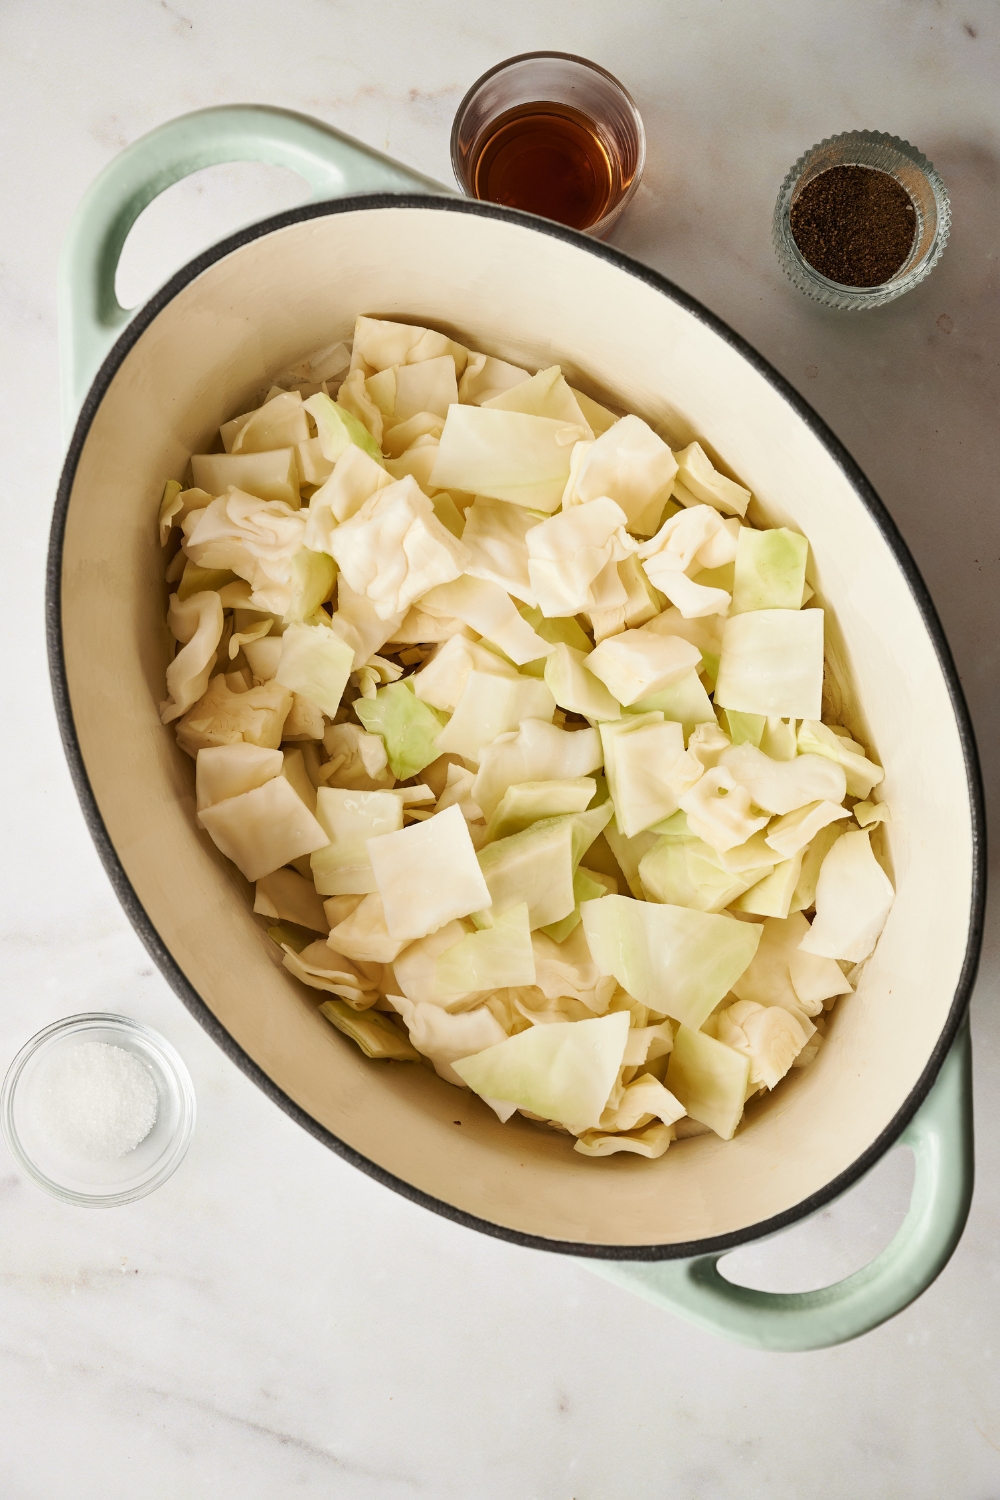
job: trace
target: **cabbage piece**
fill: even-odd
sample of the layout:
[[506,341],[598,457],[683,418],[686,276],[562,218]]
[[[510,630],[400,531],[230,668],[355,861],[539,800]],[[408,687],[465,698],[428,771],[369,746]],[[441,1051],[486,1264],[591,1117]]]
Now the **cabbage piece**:
[[391,788],[396,778],[389,770],[385,744],[381,736],[367,733],[355,724],[329,725],[323,734],[324,746],[331,759],[320,770],[320,780],[342,789],[368,791]]
[[247,880],[254,881],[288,863],[323,847],[327,842],[327,834],[284,777],[277,776],[252,790],[202,809],[199,816],[201,823],[223,854],[235,863]]
[[538,1115],[581,1130],[597,1125],[619,1070],[629,1027],[628,1013],[620,1012],[580,1022],[563,1022],[533,1027],[454,1064],[454,1071],[477,1093],[497,1099],[505,1099]]
[[283,759],[280,750],[239,742],[200,749],[196,757],[196,801],[198,814],[205,808],[259,787],[272,778],[282,773]]
[[724,1140],[732,1139],[742,1117],[750,1070],[750,1060],[746,1055],[686,1025],[681,1025],[677,1030],[666,1073],[666,1087],[678,1100],[691,1118],[709,1127]]
[[400,830],[367,839],[367,848],[379,894],[383,899],[387,929],[393,937],[413,940],[435,931],[447,922],[490,907],[493,901],[477,859],[464,816],[455,805],[425,821]]
[[248,494],[262,501],[283,503],[296,512],[300,503],[298,466],[295,447],[288,447],[267,452],[254,453],[193,455],[191,461],[194,486],[214,496],[223,496],[231,489]]
[[357,513],[365,502],[378,492],[393,483],[393,477],[360,448],[350,443],[335,464],[329,477],[312,495],[306,514],[304,545],[315,551],[331,554],[331,541],[337,526]]
[[[401,466],[404,471],[413,474],[415,469],[419,469],[422,476],[432,473],[440,437],[443,431],[444,419],[433,413],[421,412],[404,422],[391,426],[383,438],[383,445],[390,460],[399,461],[407,452],[411,453],[411,462]],[[431,442],[435,450],[430,456],[430,462],[422,461],[413,462],[412,451],[421,441]],[[435,493],[447,493],[430,484]]]
[[646,577],[636,557],[633,553],[616,564],[617,582],[625,594],[625,602],[610,609],[592,609],[589,616],[596,643],[627,628],[636,628],[655,618],[660,611],[659,596]]
[[677,606],[686,618],[727,613],[730,596],[726,590],[695,583],[688,574],[695,570],[717,568],[731,561],[735,555],[738,521],[725,523],[709,505],[698,505],[670,516],[652,538],[641,546],[638,554],[647,578]]
[[580,866],[573,876],[574,910],[561,920],[538,930],[557,944],[561,944],[571,935],[581,922],[580,906],[582,902],[599,899],[606,894],[617,894],[617,882],[614,877],[587,870]]
[[766,917],[784,919],[789,915],[791,901],[801,872],[802,852],[800,851],[791,858],[776,864],[771,873],[756,883],[734,903],[736,910]]
[[379,889],[366,842],[377,836],[389,834],[401,829],[403,816],[401,801],[389,791],[359,791],[323,787],[318,790],[316,815],[326,832],[329,844],[315,852],[310,863],[317,891],[322,895],[369,894]]
[[465,935],[436,959],[435,986],[440,995],[456,998],[472,993],[535,983],[535,964],[526,903],[521,903],[495,916],[493,927]]
[[767,722],[766,716],[740,713],[734,710],[722,710],[722,719],[733,745],[748,743],[758,748]]
[[328,933],[330,925],[314,886],[293,869],[280,868],[256,881],[254,912],[263,916],[291,922],[324,934]]
[[293,693],[293,701],[283,729],[283,739],[287,741],[316,741],[321,740],[325,731],[326,721],[322,712],[316,704],[301,695]]
[[304,407],[313,417],[316,423],[318,438],[324,458],[335,465],[349,447],[356,447],[378,465],[382,466],[382,457],[378,444],[364,423],[343,403],[335,402],[323,392],[317,392],[304,403]]
[[764,609],[734,616],[725,622],[715,697],[717,706],[749,713],[819,720],[823,674],[823,646],[824,612],[818,608],[801,611]]
[[449,408],[430,481],[436,487],[481,495],[551,513],[559,507],[569,474],[571,445],[580,435],[580,427],[558,420],[516,412],[457,404]]
[[435,811],[440,812],[452,805],[457,805],[468,823],[479,823],[484,822],[481,808],[474,801],[472,797],[473,774],[462,766],[452,763],[447,766],[447,778],[445,786],[438,799]]
[[365,378],[361,370],[355,370],[341,383],[337,394],[336,403],[345,413],[349,413],[368,434],[375,446],[380,449],[383,441],[383,419],[381,411],[366,389]]
[[715,681],[721,649],[722,634],[725,622],[720,616],[710,616],[687,620],[676,607],[665,610],[648,622],[645,628],[650,632],[666,636],[678,636],[688,641],[697,648],[701,656],[700,670],[704,672],[711,691]]
[[490,899],[479,903],[480,908],[490,906],[500,914],[523,902],[527,904],[531,929],[546,926],[569,916],[576,904],[573,886],[574,869],[572,817],[558,817],[537,822],[524,831],[489,843],[479,851],[478,860]]
[[869,833],[860,831],[845,833],[827,854],[819,873],[816,890],[816,919],[799,946],[803,952],[857,963],[867,958],[873,951],[894,900],[894,888],[871,850]]
[[539,524],[539,516],[511,503],[479,496],[466,512],[462,540],[472,557],[466,570],[472,576],[492,582],[530,605],[536,602],[528,571],[527,533]]
[[[177,597],[180,602],[184,602],[193,595],[199,592],[210,590],[220,591],[236,580],[236,574],[230,569],[214,569],[202,568],[188,560],[185,564],[177,590]],[[225,599],[222,606],[227,607]],[[184,556],[179,552],[178,557]]]
[[871,801],[861,801],[854,806],[853,811],[854,816],[860,827],[865,828],[881,822],[891,823],[892,819],[887,805],[883,803],[875,803]]
[[[613,566],[629,555],[635,546],[625,531],[625,512],[610,499],[600,498],[562,512],[527,531],[528,572],[535,600],[544,615],[551,617],[571,616],[582,610],[612,607],[626,602],[626,593]],[[613,575],[608,593],[607,579],[599,592],[595,585],[609,566]]]
[[312,619],[321,604],[327,601],[332,595],[337,575],[336,566],[331,556],[324,552],[311,550],[303,546],[291,559],[290,581],[291,597],[283,618],[283,624],[301,623]]
[[672,488],[678,466],[669,448],[642,419],[634,415],[627,415],[614,423],[581,454],[563,505],[583,503],[605,496],[615,501],[625,513],[628,531],[648,536],[655,532]]
[[392,963],[398,956],[404,945],[402,941],[390,936],[387,929],[381,897],[375,892],[362,897],[357,906],[338,924],[330,928],[328,941],[331,948],[352,960],[365,962]]
[[415,695],[409,681],[397,681],[378,689],[373,699],[357,699],[353,709],[368,732],[381,735],[385,743],[389,767],[398,780],[407,780],[435,760],[439,753],[435,743],[444,722],[443,718]]
[[392,375],[392,401],[388,408],[383,407],[387,430],[422,413],[434,414],[444,419],[450,406],[458,401],[458,393],[455,362],[449,353],[425,360],[391,367],[368,382],[369,393],[376,397],[376,384]]
[[370,1010],[359,1014],[341,1000],[334,999],[321,1002],[319,1012],[339,1030],[355,1042],[366,1057],[375,1060],[419,1061],[419,1053],[390,1020],[379,1012]]
[[705,771],[693,787],[679,798],[679,805],[686,814],[691,831],[721,853],[746,842],[769,821],[767,816],[754,817],[751,811],[751,796],[747,789],[736,782],[726,766],[721,765]]
[[[700,503],[711,505],[724,514],[744,517],[752,494],[740,485],[717,472],[699,443],[693,442],[684,449],[674,454],[678,467],[677,480]],[[675,493],[679,487],[675,481]]]
[[522,782],[509,787],[488,822],[486,841],[501,839],[522,831],[535,822],[566,814],[585,811],[596,793],[596,782],[589,776],[556,780]]
[[566,731],[540,719],[524,720],[517,732],[500,737],[481,752],[478,772],[472,790],[473,796],[487,818],[491,816],[509,786],[529,781],[568,779],[589,775],[603,764],[603,755],[599,733],[594,729]]
[[692,736],[701,725],[713,730],[718,727],[713,707],[696,670],[692,670],[672,684],[651,695],[639,699],[625,709],[626,715],[657,711],[662,713],[664,718],[681,724],[685,738]]
[[518,679],[517,669],[490,649],[457,634],[444,641],[435,652],[409,680],[418,699],[445,713],[452,713],[457,705],[470,672],[474,670],[510,679]]
[[583,924],[591,952],[602,973],[613,975],[627,992],[659,1016],[667,1016],[697,1030],[751,962],[761,935],[756,925],[679,906],[661,905],[611,895],[581,906]]
[[[531,934],[535,960],[537,989],[546,1000],[558,1002],[555,1011],[547,1011],[548,1016],[559,1020],[576,1018],[576,1013],[565,1011],[565,1001],[569,999],[582,1005],[592,1013],[605,1013],[618,986],[612,977],[603,977],[590,952],[582,925],[577,924],[567,937],[558,941],[552,938],[547,931],[537,930]],[[534,1023],[536,1016],[534,1011],[529,1017]]]
[[819,872],[827,854],[834,844],[847,830],[846,824],[837,822],[822,828],[803,852],[803,860],[798,883],[790,905],[790,912],[794,913],[808,909],[814,905]]
[[600,436],[617,423],[621,419],[614,412],[577,388],[570,386],[571,391],[576,399],[587,422],[596,436]]
[[[749,888],[751,880],[725,869],[717,852],[700,839],[681,840],[661,838],[639,863],[639,878],[650,899],[662,903],[710,913],[721,912]],[[772,868],[765,865],[760,872],[762,877]]]
[[545,661],[544,680],[558,706],[593,720],[611,720],[619,718],[622,707],[600,680],[587,670],[585,663],[588,652],[576,649],[559,642]]
[[354,669],[358,670],[369,662],[374,654],[389,640],[393,639],[404,617],[401,613],[382,619],[377,613],[373,603],[366,595],[356,593],[341,575],[337,587],[337,610],[330,622],[332,628],[354,652]]
[[657,833],[652,830],[648,830],[630,839],[626,838],[618,830],[613,820],[604,831],[604,836],[615,861],[625,877],[632,895],[638,900],[646,899],[638,871],[641,860],[657,841]]
[[600,679],[619,702],[627,706],[658,692],[683,678],[700,664],[700,653],[697,647],[678,636],[659,634],[647,626],[639,629],[627,630],[600,643],[585,661],[586,669]]
[[[378,991],[374,981],[343,956],[332,951],[325,940],[317,940],[299,951],[285,940],[281,942],[285,955],[283,962],[285,967],[307,986],[336,995],[356,1011],[363,1011],[373,1006],[378,998]],[[269,929],[270,933],[281,933],[281,927]]]
[[404,996],[415,1003],[450,1004],[453,1000],[438,990],[436,964],[439,956],[457,943],[472,930],[468,921],[453,920],[425,937],[406,944],[393,964],[396,985]]
[[321,440],[316,436],[296,445],[297,460],[301,481],[310,486],[321,486],[331,476],[333,465],[323,456]]
[[252,584],[251,605],[282,616],[290,605],[292,594],[292,560],[303,544],[306,516],[281,502],[264,500],[236,489],[213,501],[204,511],[192,512],[185,522],[186,550],[193,563],[207,569],[229,569]]
[[794,759],[798,753],[797,738],[797,722],[794,718],[786,719],[776,716],[768,716],[765,720],[758,748],[773,760],[782,761],[789,761]]
[[799,754],[814,754],[826,756],[844,768],[847,794],[863,799],[869,796],[874,786],[880,784],[884,777],[884,770],[867,759],[853,741],[844,738],[820,721],[818,713],[800,724],[798,735]]
[[188,711],[177,724],[177,742],[180,748],[194,758],[200,750],[212,746],[233,744],[240,741],[274,749],[280,745],[283,726],[292,703],[292,691],[277,682],[268,682],[241,693],[232,692],[223,674],[211,679],[205,694]]
[[731,987],[738,999],[766,1006],[781,1006],[797,1017],[808,1039],[813,1029],[807,1017],[820,1011],[821,1003],[804,1003],[794,988],[790,973],[790,958],[809,929],[805,917],[797,913],[783,920],[768,918],[761,924],[759,945],[749,966]]
[[789,859],[807,846],[821,829],[833,822],[851,816],[848,810],[828,800],[820,800],[804,806],[777,819],[771,824],[765,837],[766,844],[781,858]]
[[771,813],[782,814],[790,813],[815,801],[827,801],[838,805],[845,795],[846,781],[843,769],[829,758],[813,754],[802,754],[789,761],[776,761],[748,743],[723,751],[719,764],[727,769],[737,783],[748,791],[755,805]]
[[527,382],[520,382],[478,404],[483,408],[521,413],[551,419],[579,429],[578,438],[592,439],[593,433],[574,394],[566,382],[558,364],[533,374]]
[[[626,1131],[634,1129],[648,1120],[649,1116],[657,1117],[664,1125],[671,1126],[686,1113],[683,1106],[651,1073],[645,1073],[626,1085],[619,1102],[613,1109],[609,1107],[602,1116],[601,1129]],[[626,1056],[629,1050],[626,1042]]]
[[430,1058],[439,1076],[459,1087],[466,1087],[464,1080],[451,1065],[468,1054],[468,1048],[483,1050],[506,1040],[506,1032],[486,1005],[457,1014],[450,1013],[441,1006],[423,1002],[415,1004],[405,997],[389,996],[400,1012],[408,1029],[411,1041],[418,1051]]
[[[309,809],[314,812],[316,805],[316,785],[313,781],[306,766],[304,753],[301,748],[282,750],[283,764],[281,773],[285,776]],[[315,764],[317,771],[319,764],[318,752],[315,748]]]
[[351,370],[361,369],[366,377],[393,366],[413,364],[448,354],[454,359],[457,373],[461,376],[466,367],[470,351],[434,329],[363,316],[359,316],[355,324]]
[[733,615],[753,610],[768,609],[798,610],[802,601],[808,552],[807,538],[784,528],[760,530],[742,526],[738,535],[731,611]]
[[459,384],[459,401],[465,404],[481,405],[492,397],[521,383],[528,381],[531,377],[528,371],[494,357],[481,353],[469,351],[467,364]]
[[600,724],[605,767],[619,832],[631,838],[678,810],[680,796],[689,784],[686,766],[677,766],[685,752],[682,725],[649,715]]
[[588,1156],[603,1157],[624,1151],[652,1159],[657,1159],[665,1153],[675,1136],[673,1129],[657,1121],[632,1134],[618,1133],[609,1134],[596,1130],[588,1130],[581,1133],[575,1143],[574,1150]]
[[531,627],[519,612],[508,595],[498,585],[483,579],[465,576],[428,592],[421,601],[421,608],[460,619],[499,648],[518,666],[549,654],[551,647]]
[[[166,545],[173,527],[180,524],[182,518],[183,504],[181,497],[184,487],[178,480],[166,480],[158,514],[158,527],[161,547]],[[205,505],[209,502],[211,496],[206,496]]]
[[203,695],[208,687],[210,674],[217,660],[217,652],[223,628],[223,609],[218,594],[210,590],[192,594],[186,601],[181,602],[176,594],[171,596],[168,612],[168,625],[176,639],[182,643],[182,648],[166,668],[168,698],[160,706],[161,721],[166,725],[186,713]]
[[465,548],[437,520],[431,502],[410,477],[394,482],[368,499],[354,515],[336,528],[330,539],[330,549],[351,589],[368,598],[383,621],[408,609],[423,594],[435,586],[460,576],[469,557]]
[[294,624],[289,626],[281,638],[281,651],[275,678],[278,683],[305,697],[330,718],[335,717],[354,662],[354,651],[336,632],[325,625]]
[[788,1011],[778,1006],[763,1007],[752,1002],[738,1001],[721,1013],[717,1022],[717,1040],[747,1056],[750,1061],[749,1085],[762,1085],[771,1090],[783,1078],[807,1042],[807,1035],[796,1018]]
[[544,616],[537,607],[525,605],[519,607],[519,612],[540,638],[553,645],[564,644],[587,655],[592,648],[592,644],[586,633],[576,619],[572,617],[551,618]]
[[300,391],[280,391],[256,409],[221,425],[220,432],[226,453],[253,453],[294,446],[309,439],[310,433]]
[[483,747],[489,745],[500,735],[516,730],[524,720],[552,720],[556,703],[544,682],[524,677],[510,678],[473,670],[467,676],[460,699],[450,720],[437,736],[437,754],[451,752],[476,761]]

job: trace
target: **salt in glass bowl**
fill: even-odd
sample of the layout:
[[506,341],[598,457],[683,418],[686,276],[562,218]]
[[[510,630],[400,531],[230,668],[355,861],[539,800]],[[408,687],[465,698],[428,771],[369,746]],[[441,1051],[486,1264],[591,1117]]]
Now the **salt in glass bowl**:
[[[915,287],[928,276],[940,258],[948,239],[951,221],[950,203],[944,184],[930,162],[907,142],[881,132],[855,131],[831,137],[812,147],[795,163],[782,183],[773,215],[773,242],[780,263],[792,282],[808,296],[832,308],[855,311],[881,306]],[[825,277],[806,260],[793,237],[790,220],[791,208],[806,185],[828,169],[845,165],[859,165],[884,171],[900,183],[912,201],[918,221],[912,249],[900,268],[888,281],[873,287],[847,286]]]
[[[0,1128],[15,1162],[35,1183],[65,1202],[88,1207],[110,1207],[131,1202],[152,1192],[173,1174],[188,1149],[195,1123],[195,1096],[189,1073],[175,1049],[159,1033],[125,1016],[107,1013],[88,1013],[67,1017],[48,1026],[29,1040],[10,1064],[0,1095]],[[157,1093],[157,1119],[148,1134],[133,1150],[118,1158],[97,1160],[67,1152],[51,1139],[36,1114],[47,1066],[62,1050],[85,1043],[107,1043],[130,1051],[146,1066],[154,1079]]]

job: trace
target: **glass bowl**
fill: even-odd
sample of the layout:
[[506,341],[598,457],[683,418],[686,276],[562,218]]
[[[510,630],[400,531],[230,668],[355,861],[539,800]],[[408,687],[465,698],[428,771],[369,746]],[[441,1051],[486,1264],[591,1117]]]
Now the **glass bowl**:
[[[38,1185],[65,1202],[88,1207],[109,1207],[131,1202],[153,1191],[170,1177],[186,1154],[193,1132],[196,1112],[194,1091],[187,1069],[175,1049],[155,1031],[127,1017],[106,1013],[86,1013],[58,1020],[32,1037],[14,1058],[0,1091],[0,1129],[15,1161]],[[157,1091],[157,1118],[147,1136],[128,1154],[114,1159],[95,1159],[69,1152],[46,1132],[37,1110],[48,1065],[71,1046],[98,1041],[131,1051],[151,1072]]]
[[[792,167],[781,186],[773,217],[773,240],[778,259],[789,278],[805,294],[829,307],[856,311],[880,306],[906,293],[926,278],[941,257],[950,232],[951,214],[947,189],[929,161],[907,142],[881,132],[855,131],[828,138],[808,150]],[[901,267],[888,281],[873,287],[845,286],[822,275],[804,258],[792,235],[790,217],[792,206],[805,186],[827,169],[847,164],[880,169],[894,178],[908,192],[918,219],[913,248]]]
[[457,182],[465,195],[477,199],[476,171],[484,145],[505,116],[527,104],[567,106],[585,116],[600,141],[611,172],[610,194],[603,216],[580,231],[599,239],[607,234],[637,190],[645,164],[646,141],[642,119],[630,94],[611,73],[589,60],[570,54],[546,51],[523,54],[506,59],[482,75],[468,91],[458,107],[451,134],[451,160]]

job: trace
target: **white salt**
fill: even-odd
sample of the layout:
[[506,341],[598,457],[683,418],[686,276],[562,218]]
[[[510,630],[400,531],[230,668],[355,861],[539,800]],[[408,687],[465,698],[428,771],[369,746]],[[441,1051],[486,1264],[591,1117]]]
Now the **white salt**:
[[157,1117],[157,1089],[152,1073],[137,1055],[121,1047],[97,1041],[66,1046],[49,1059],[38,1081],[36,1095],[36,1120],[53,1145],[67,1152],[95,1160],[120,1158],[133,1151],[152,1129]]

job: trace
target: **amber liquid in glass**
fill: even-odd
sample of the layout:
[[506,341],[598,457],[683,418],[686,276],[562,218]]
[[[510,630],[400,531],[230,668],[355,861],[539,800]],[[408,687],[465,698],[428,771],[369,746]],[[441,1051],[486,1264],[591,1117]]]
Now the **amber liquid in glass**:
[[608,151],[588,117],[568,106],[542,102],[518,106],[495,119],[477,145],[472,181],[476,198],[533,213],[578,229],[586,229],[598,222],[611,204],[615,177]]

